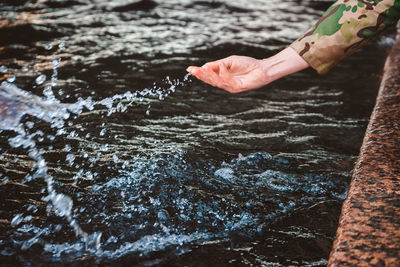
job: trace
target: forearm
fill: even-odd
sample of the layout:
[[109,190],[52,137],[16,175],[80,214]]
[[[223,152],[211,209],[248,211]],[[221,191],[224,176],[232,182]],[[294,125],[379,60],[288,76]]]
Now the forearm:
[[351,54],[388,27],[396,23],[400,16],[400,0],[383,0],[379,1],[375,0],[371,1],[361,0],[339,0],[332,5],[323,15],[316,25],[290,46],[315,69],[321,74],[325,73],[342,59]]
[[309,64],[294,50],[290,46],[277,54],[271,57],[262,60],[262,67],[264,71],[268,78],[268,82],[271,82],[293,73],[297,72],[309,67]]

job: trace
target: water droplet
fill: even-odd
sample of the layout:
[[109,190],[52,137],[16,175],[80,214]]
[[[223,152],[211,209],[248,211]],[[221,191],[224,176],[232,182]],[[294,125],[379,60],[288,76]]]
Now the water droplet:
[[0,68],[0,73],[7,73],[8,72],[8,68],[4,65],[1,65]]
[[39,85],[43,84],[46,80],[46,75],[42,74],[43,75],[39,75],[35,80],[36,84]]
[[62,41],[59,45],[59,47],[60,51],[64,52],[66,49],[65,43],[63,42]]
[[157,215],[158,219],[162,221],[166,221],[170,216],[167,210],[163,209],[159,211]]
[[66,161],[67,161],[69,166],[71,166],[73,163],[75,159],[75,156],[72,154],[68,154],[66,157]]
[[72,130],[68,136],[69,137],[73,138],[78,136],[78,134],[74,129],[73,132]]
[[7,82],[12,83],[16,80],[16,76],[14,75],[11,76],[7,78]]
[[48,98],[53,98],[54,96],[51,85],[46,85],[43,91],[43,95],[47,97]]
[[57,68],[59,65],[61,61],[61,59],[59,57],[55,56],[53,56],[53,59],[52,64],[53,68]]
[[106,129],[103,129],[101,130],[99,135],[102,136],[104,136],[106,132]]
[[29,215],[25,217],[23,221],[26,222],[28,222],[32,220],[32,216],[30,215]]
[[51,50],[53,47],[53,45],[49,42],[44,44],[44,48],[47,50]]
[[15,227],[16,226],[22,222],[24,218],[22,213],[18,213],[20,214],[16,214],[13,218],[11,222],[11,226]]
[[86,172],[86,177],[91,180],[93,179],[93,174],[89,171]]

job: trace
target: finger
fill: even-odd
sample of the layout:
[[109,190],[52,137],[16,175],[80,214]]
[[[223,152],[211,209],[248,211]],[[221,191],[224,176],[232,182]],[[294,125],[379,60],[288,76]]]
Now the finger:
[[198,79],[204,82],[214,85],[214,83],[211,79],[210,77],[210,73],[214,73],[211,71],[207,71],[200,67],[190,67],[192,68],[188,69],[189,72]]
[[224,66],[225,66],[227,70],[230,70],[232,68],[233,62],[233,58],[235,57],[231,56],[229,57],[228,57],[224,59],[223,60]]
[[220,68],[219,66],[213,66],[214,70],[217,69],[218,69],[218,72],[217,72],[210,70],[205,69],[205,73],[207,73],[208,77],[212,82],[213,85],[217,87],[225,89],[227,86],[223,78],[221,77]]
[[220,62],[219,67],[220,74],[219,72],[219,74],[224,83],[229,84],[231,83],[232,75],[231,75],[223,62]]
[[203,65],[202,68],[206,70],[212,71],[218,74],[219,72],[219,62],[221,61],[216,61],[212,62],[209,62]]
[[186,70],[187,72],[192,73],[192,71],[196,68],[198,67],[194,66],[189,66]]
[[249,90],[244,86],[244,85],[242,80],[237,78],[233,78],[232,81],[232,90],[231,92],[233,93],[237,93]]
[[188,72],[193,75],[195,75],[198,71],[200,68],[201,67],[194,66],[190,66],[185,70]]
[[220,76],[223,83],[223,86],[220,88],[222,88],[229,92],[234,93],[239,91],[241,87],[241,84],[238,83],[238,79],[233,75],[231,73],[227,68],[224,61],[224,63],[221,63],[219,67],[220,71]]
[[202,69],[204,68],[199,68],[196,73],[195,75],[196,77],[197,78],[213,86],[217,86],[217,81],[218,79],[213,71],[209,71]]
[[198,79],[215,87],[218,87],[226,90],[227,86],[229,89],[229,85],[225,84],[225,83],[218,73],[218,74],[214,71],[219,68],[219,66],[214,64],[216,63],[212,61],[212,64],[206,64],[202,67],[200,67],[190,66],[187,70]]

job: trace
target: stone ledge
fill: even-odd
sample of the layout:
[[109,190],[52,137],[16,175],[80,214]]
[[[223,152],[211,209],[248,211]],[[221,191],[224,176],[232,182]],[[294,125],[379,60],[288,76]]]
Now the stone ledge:
[[385,65],[383,79],[379,91],[376,104],[368,126],[358,160],[355,167],[348,195],[343,205],[335,242],[334,242],[329,261],[327,266],[400,266],[400,28],[398,28],[397,40],[388,57]]

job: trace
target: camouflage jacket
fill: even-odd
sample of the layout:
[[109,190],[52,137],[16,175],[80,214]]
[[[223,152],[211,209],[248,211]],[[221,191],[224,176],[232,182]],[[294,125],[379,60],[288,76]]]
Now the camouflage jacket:
[[400,0],[339,0],[332,5],[323,15],[313,28],[297,40],[290,45],[295,51],[315,69],[321,74],[328,72],[330,68],[365,44],[367,41],[380,33],[389,26],[396,24],[400,17]]

